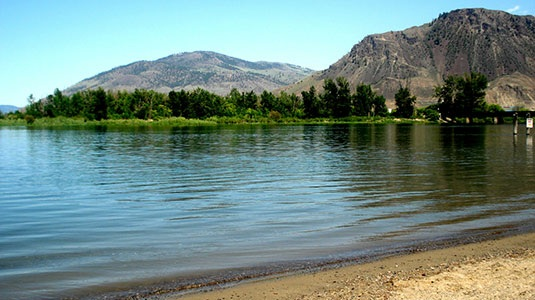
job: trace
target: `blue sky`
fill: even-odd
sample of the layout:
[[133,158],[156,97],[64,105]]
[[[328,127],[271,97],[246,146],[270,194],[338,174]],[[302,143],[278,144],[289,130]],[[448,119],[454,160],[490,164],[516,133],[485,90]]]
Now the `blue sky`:
[[252,61],[273,61],[291,63],[318,70],[324,69],[350,51],[351,47],[367,35],[405,29],[432,21],[441,13],[460,8],[479,7],[508,11],[518,15],[535,14],[535,0],[499,1],[437,1],[431,0],[395,1],[377,0],[373,1],[315,0],[228,1],[136,0],[90,0],[86,1],[70,0],[0,0],[0,103],[25,107],[29,94],[39,99],[53,93],[55,88],[64,89],[84,79],[118,66],[141,60],[154,60],[172,54],[200,50],[208,50]]

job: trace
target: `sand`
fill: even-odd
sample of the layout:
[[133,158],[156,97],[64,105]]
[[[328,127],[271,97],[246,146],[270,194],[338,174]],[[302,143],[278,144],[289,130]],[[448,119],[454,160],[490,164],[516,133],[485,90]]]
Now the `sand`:
[[197,300],[202,299],[382,299],[535,299],[535,232],[520,235],[453,247],[385,258],[371,263],[359,264],[314,273],[293,275],[242,283],[228,288],[220,288],[210,291],[178,296],[170,296],[165,299]]

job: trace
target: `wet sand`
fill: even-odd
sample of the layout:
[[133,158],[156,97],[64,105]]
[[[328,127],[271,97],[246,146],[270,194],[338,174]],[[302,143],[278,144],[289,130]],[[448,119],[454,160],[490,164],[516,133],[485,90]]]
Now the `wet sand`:
[[519,235],[494,239],[442,249],[425,251],[385,258],[373,262],[353,265],[312,273],[283,276],[243,283],[227,288],[219,288],[205,292],[200,291],[185,295],[168,295],[160,299],[179,299],[184,300],[215,299],[535,299],[535,233],[528,233]]

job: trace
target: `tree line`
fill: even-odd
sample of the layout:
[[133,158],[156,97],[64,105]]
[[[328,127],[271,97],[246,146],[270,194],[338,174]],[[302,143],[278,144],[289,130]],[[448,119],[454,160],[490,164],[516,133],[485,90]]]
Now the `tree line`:
[[384,98],[373,91],[370,85],[361,84],[357,86],[356,93],[351,93],[349,84],[345,78],[340,77],[335,80],[327,79],[324,84],[324,92],[319,94],[313,86],[307,91],[302,92],[300,96],[283,92],[277,95],[271,92],[265,91],[258,95],[254,91],[246,92],[241,92],[233,88],[227,96],[221,96],[200,88],[190,91],[171,91],[167,94],[151,90],[137,89],[132,92],[122,91],[106,91],[102,89],[79,91],[69,96],[65,95],[57,88],[54,93],[43,99],[36,101],[31,95],[25,113],[36,118],[47,117],[82,117],[92,120],[117,119],[155,119],[171,117],[182,117],[190,119],[203,119],[215,116],[222,117],[233,117],[250,118],[261,117],[280,118],[284,117],[305,118],[315,118],[320,117],[337,118],[351,116],[385,116],[388,112]]
[[445,84],[435,87],[434,97],[438,99],[437,108],[440,113],[442,119],[467,118],[469,123],[472,123],[475,116],[493,113],[504,110],[498,105],[488,105],[485,100],[485,91],[488,85],[488,80],[486,76],[480,73],[472,72],[463,76],[455,75],[451,75],[445,78]]
[[[65,95],[57,88],[54,93],[43,99],[37,100],[30,96],[24,114],[30,118],[55,117],[81,117],[91,120],[122,119],[142,119],[147,120],[174,117],[183,117],[189,119],[204,119],[212,117],[235,117],[254,120],[261,117],[274,119],[287,118],[342,118],[354,116],[389,116],[385,97],[372,90],[371,85],[359,84],[352,90],[348,81],[343,76],[335,79],[324,79],[322,93],[318,92],[314,86],[299,95],[282,92],[277,95],[271,92],[265,91],[258,95],[254,91],[241,92],[233,88],[227,96],[221,96],[200,88],[189,91],[171,91],[166,94],[151,90],[137,89],[132,92],[122,91],[106,91],[102,89],[79,91],[71,95]],[[443,85],[435,87],[435,96],[438,100],[437,104],[417,111],[415,107],[416,97],[411,94],[409,84],[401,85],[395,96],[395,108],[393,115],[398,117],[411,118],[418,112],[420,116],[436,120],[440,117],[445,118],[471,117],[475,114],[489,110],[484,99],[487,80],[485,76],[479,73],[470,73],[463,76],[451,75],[446,78]]]

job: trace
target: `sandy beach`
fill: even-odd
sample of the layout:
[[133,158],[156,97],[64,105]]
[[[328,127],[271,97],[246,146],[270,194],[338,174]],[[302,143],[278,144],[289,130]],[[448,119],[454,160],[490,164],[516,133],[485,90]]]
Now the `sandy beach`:
[[197,300],[202,299],[367,299],[535,299],[535,232],[442,249],[418,252],[404,255],[393,256],[369,263],[359,264],[313,273],[291,275],[243,283],[227,288],[220,288],[210,291],[170,297],[165,299]]

